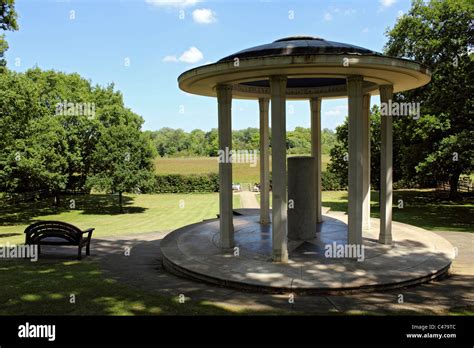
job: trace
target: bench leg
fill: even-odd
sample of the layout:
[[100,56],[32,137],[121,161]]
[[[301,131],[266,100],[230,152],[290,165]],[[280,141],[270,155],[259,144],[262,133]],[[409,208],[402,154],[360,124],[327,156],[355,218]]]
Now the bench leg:
[[80,246],[78,249],[78,260],[81,260],[82,258],[82,249]]
[[88,243],[86,247],[86,255],[89,256],[90,254],[90,243]]

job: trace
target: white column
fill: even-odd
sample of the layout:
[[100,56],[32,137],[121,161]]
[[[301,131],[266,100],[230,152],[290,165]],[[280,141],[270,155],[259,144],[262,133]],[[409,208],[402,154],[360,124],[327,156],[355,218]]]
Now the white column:
[[363,192],[363,128],[362,123],[363,115],[363,78],[360,76],[351,76],[347,78],[349,133],[348,145],[349,149],[349,178],[348,182],[349,186],[348,218],[348,244],[362,244],[362,210],[364,197]]
[[234,244],[233,213],[232,173],[232,163],[227,160],[232,147],[231,107],[232,103],[232,86],[226,85],[219,85],[216,87],[218,103],[218,136],[220,157],[219,164],[219,201],[220,223],[220,246],[224,248],[232,248]]
[[316,180],[316,201],[315,205],[316,209],[316,222],[321,224],[322,220],[322,210],[321,187],[321,174],[322,170],[321,151],[321,98],[315,97],[310,99],[311,121],[311,153],[315,160],[314,173]]
[[287,184],[286,161],[286,84],[287,78],[284,76],[270,76],[271,102],[272,165],[272,257],[274,262],[288,262],[287,237]]
[[270,220],[269,211],[269,175],[270,173],[269,166],[269,99],[268,98],[259,98],[260,122],[260,220],[261,224],[269,224]]
[[371,155],[371,146],[370,123],[370,94],[363,95],[363,117],[362,121],[363,143],[363,193],[364,197],[363,206],[363,217],[362,228],[365,230],[370,230],[370,193],[371,187],[370,183]]
[[[383,244],[392,244],[392,155],[392,115],[381,115],[381,154],[380,201],[380,229],[379,242]],[[383,85],[379,87],[380,95],[380,103],[389,103],[393,95],[393,85]]]

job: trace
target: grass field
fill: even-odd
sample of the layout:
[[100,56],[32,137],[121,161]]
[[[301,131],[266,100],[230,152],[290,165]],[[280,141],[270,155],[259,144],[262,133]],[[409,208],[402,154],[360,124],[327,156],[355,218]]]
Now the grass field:
[[[251,312],[242,307],[225,307],[204,302],[189,302],[182,306],[175,298],[133,288],[109,278],[103,274],[97,262],[85,258],[82,262],[47,259],[34,263],[26,260],[1,260],[0,265],[0,315],[209,315],[244,314],[275,314],[278,312]],[[83,228],[92,226],[96,228],[95,237],[172,229],[208,218],[213,218],[218,211],[218,194],[185,194],[125,195],[125,214],[118,214],[117,196],[96,194],[89,196],[64,196],[59,208],[53,206],[51,200],[17,204],[9,204],[0,200],[0,243],[23,243],[23,230],[30,223],[37,220],[50,219],[66,221]],[[472,217],[474,212],[473,199],[457,202],[450,202],[439,198],[434,191],[394,191],[394,203],[403,198],[405,209],[394,208],[394,220],[433,230],[473,231]],[[323,191],[323,205],[337,211],[347,211],[347,191]],[[377,192],[372,192],[372,216],[378,217]],[[75,199],[76,209],[69,209],[70,199]],[[71,293],[76,296],[76,304],[69,303]],[[234,207],[240,207],[238,196],[234,196]]]
[[[192,223],[215,217],[218,212],[218,193],[211,193],[207,194],[184,194],[128,195],[124,196],[124,214],[119,214],[117,202],[117,196],[96,194],[88,195],[63,196],[59,208],[53,206],[52,198],[34,202],[12,204],[0,199],[0,242],[20,243],[24,241],[23,231],[31,223],[38,220],[53,220],[66,221],[84,229],[90,227],[97,228],[94,232],[95,237],[174,229]],[[239,196],[234,196],[234,207],[240,207],[240,200]],[[71,200],[74,200],[75,209],[70,209]]]
[[[182,174],[186,175],[193,174],[201,174],[213,172],[218,173],[218,164],[217,157],[200,157],[178,158],[162,158],[158,157],[155,161],[155,166],[157,174]],[[259,182],[259,167],[260,163],[258,160],[257,163],[254,167],[247,163],[233,163],[233,181],[237,183],[252,183]],[[322,161],[323,171],[325,171],[330,159],[329,155],[322,155]]]
[[[393,220],[409,224],[432,231],[445,231],[474,232],[474,197],[466,196],[455,202],[440,197],[439,193],[434,190],[398,190],[393,192]],[[342,211],[347,212],[348,200],[347,191],[322,191],[323,206],[328,207],[333,211]],[[371,195],[371,217],[378,218],[380,213],[378,198],[378,192],[372,190]],[[403,200],[403,208],[398,208],[399,200]]]

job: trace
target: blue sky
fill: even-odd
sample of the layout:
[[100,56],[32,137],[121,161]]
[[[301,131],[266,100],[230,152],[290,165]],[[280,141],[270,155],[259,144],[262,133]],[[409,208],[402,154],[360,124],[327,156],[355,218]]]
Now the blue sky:
[[[20,31],[6,33],[10,48],[7,52],[8,67],[13,70],[24,71],[36,65],[43,69],[53,69],[68,72],[77,72],[94,83],[103,85],[113,82],[123,93],[126,105],[145,119],[144,129],[158,129],[164,127],[181,128],[188,131],[197,128],[207,130],[217,127],[217,106],[214,98],[194,96],[180,91],[177,84],[178,75],[195,66],[212,62],[242,49],[271,42],[279,38],[294,35],[307,35],[318,36],[328,40],[354,44],[381,52],[386,41],[385,30],[393,26],[398,16],[410,8],[409,0],[297,1],[259,0],[230,1],[162,0],[17,0],[16,9],[19,15]],[[235,101],[233,103],[233,128],[258,127],[258,103],[254,101]],[[322,101],[322,127],[333,129],[342,122],[347,112],[346,99]],[[288,101],[287,129],[297,126],[309,127],[309,103]],[[378,103],[378,97],[374,97],[371,103]]]

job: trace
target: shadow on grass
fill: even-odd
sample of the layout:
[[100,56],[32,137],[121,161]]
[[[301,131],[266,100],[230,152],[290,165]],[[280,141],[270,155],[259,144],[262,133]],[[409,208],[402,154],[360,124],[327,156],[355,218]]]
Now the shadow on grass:
[[[226,315],[228,311],[209,305],[192,303],[180,304],[175,297],[159,295],[140,291],[118,283],[112,279],[104,278],[95,262],[87,261],[41,260],[37,262],[32,262],[25,260],[1,261],[0,266],[0,277],[2,281],[2,287],[0,291],[0,315],[150,315],[188,315],[199,314]],[[72,293],[75,297],[75,303],[70,302]]]
[[[474,214],[474,196],[472,194],[461,194],[457,200],[450,200],[445,194],[432,190],[397,190],[393,192],[393,220],[405,223],[429,230],[470,232],[474,232],[474,225],[472,217]],[[323,201],[323,206],[328,207],[333,211],[338,211],[347,212],[347,202],[348,196],[345,194],[333,200]],[[379,192],[371,191],[371,217],[380,218]],[[399,207],[402,203],[403,207]]]
[[147,208],[131,206],[133,203],[133,198],[127,196],[123,196],[123,213],[121,213],[118,204],[118,196],[112,195],[98,194],[86,195],[65,195],[60,197],[60,202],[59,206],[55,206],[52,198],[45,198],[37,201],[27,202],[8,202],[4,200],[0,201],[0,226],[6,226],[22,224],[32,224],[38,217],[51,215],[55,215],[76,210],[81,211],[81,214],[96,215],[106,215],[135,214],[145,212]]

